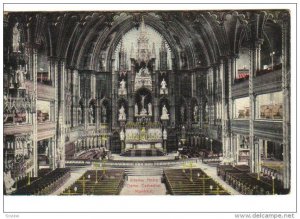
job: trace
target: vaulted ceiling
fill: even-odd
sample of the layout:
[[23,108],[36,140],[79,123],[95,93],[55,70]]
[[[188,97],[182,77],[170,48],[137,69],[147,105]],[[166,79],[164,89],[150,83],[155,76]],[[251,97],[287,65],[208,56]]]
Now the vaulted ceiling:
[[[146,25],[149,25],[161,34],[169,44],[176,64],[176,68],[181,69],[180,60],[182,56],[186,56],[188,62],[187,69],[191,69],[199,67],[208,67],[218,62],[221,57],[236,56],[242,43],[247,43],[264,38],[273,38],[267,34],[273,34],[280,27],[278,23],[288,11],[279,11],[274,10],[270,11],[142,11],[120,12],[47,12],[5,13],[5,21],[12,25],[18,21],[23,33],[23,42],[28,43],[32,43],[46,49],[48,56],[63,58],[65,59],[68,67],[82,69],[100,71],[100,57],[105,57],[107,71],[111,70],[110,62],[116,47],[124,34],[133,28],[139,28],[143,16]],[[88,60],[88,66],[83,66],[84,60]]]

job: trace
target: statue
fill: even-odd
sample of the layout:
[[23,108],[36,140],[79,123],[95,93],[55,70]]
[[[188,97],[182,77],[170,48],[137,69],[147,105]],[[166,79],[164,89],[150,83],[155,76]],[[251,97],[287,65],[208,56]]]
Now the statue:
[[26,69],[25,72],[22,68],[22,66],[20,66],[18,70],[15,73],[15,80],[17,83],[19,88],[25,88],[25,76],[27,73]]
[[152,104],[150,103],[148,103],[148,114],[151,115],[152,115]]
[[13,188],[13,186],[15,182],[13,179],[12,179],[10,170],[6,171],[8,172],[4,172],[4,183],[6,191],[7,194],[11,194],[12,192],[16,190],[17,189]]
[[180,110],[181,116],[181,120],[184,121],[184,117],[185,111],[184,113],[185,109],[184,106],[181,106]]
[[166,89],[167,87],[166,86],[167,84],[165,80],[163,79],[161,83],[161,87],[162,89]]
[[105,117],[106,115],[106,107],[104,106],[102,106],[102,113]]
[[168,90],[166,86],[167,86],[167,84],[165,80],[164,81],[164,77],[161,83],[160,94],[168,94]]
[[103,105],[102,104],[101,110],[103,123],[106,123],[107,121],[107,117],[106,119],[107,113],[107,111],[105,106]]
[[147,114],[147,110],[144,108],[143,108],[140,113],[141,116],[146,116]]
[[123,130],[123,128],[120,133],[120,140],[123,141],[125,140],[125,134]]
[[162,111],[163,113],[161,114],[166,115],[168,114],[168,112],[166,106],[164,105],[162,109]]
[[122,81],[120,83],[120,88],[121,90],[125,90],[126,88],[126,83],[123,78]]
[[143,141],[143,140],[147,140],[147,135],[145,127],[142,127],[141,130],[140,134],[140,138],[139,139]]
[[91,105],[89,110],[90,122],[91,123],[95,122],[94,121],[94,110],[92,105]]
[[121,82],[120,81],[119,95],[126,95],[127,94],[126,87],[126,83],[123,78]]
[[166,129],[164,129],[163,134],[163,140],[167,140],[167,133]]
[[142,109],[144,109],[145,99],[146,96],[149,96],[147,95],[140,95],[142,99],[141,101],[142,107]]
[[168,120],[169,118],[168,110],[167,109],[165,105],[162,107],[162,112],[161,119],[164,120]]
[[10,84],[10,88],[14,88],[14,86],[13,75],[10,75],[10,80],[9,78]]
[[123,104],[119,110],[119,120],[126,120],[125,107],[124,109]]
[[138,106],[136,102],[135,107],[135,115],[138,115],[139,111],[138,113]]
[[198,106],[196,105],[195,104],[193,113],[194,117],[194,121],[197,122],[198,120]]
[[139,70],[138,75],[139,76],[148,76],[149,75],[149,71],[147,67],[143,67]]
[[18,21],[13,28],[13,52],[17,52],[16,53],[20,52],[20,32],[18,28],[19,24],[18,25]]

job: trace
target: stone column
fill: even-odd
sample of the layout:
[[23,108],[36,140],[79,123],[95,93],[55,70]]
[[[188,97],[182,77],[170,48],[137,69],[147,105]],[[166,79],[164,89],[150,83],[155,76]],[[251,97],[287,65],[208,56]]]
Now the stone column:
[[191,115],[192,117],[191,112],[191,102],[189,99],[188,103],[189,102],[186,106],[187,119],[186,124],[188,129],[192,128],[191,127],[191,122],[192,124],[191,120],[192,121]]
[[135,64],[134,59],[131,59],[131,69],[130,76],[129,80],[130,86],[128,90],[130,94],[133,94],[134,92],[135,72],[136,72],[135,68]]
[[35,178],[36,177],[38,176],[38,154],[37,135],[37,107],[36,109],[37,103],[36,105],[37,101],[37,50],[34,48],[32,48],[32,62],[33,90],[33,107],[32,111],[33,113],[32,117],[33,133],[33,158],[34,170],[33,174]]
[[175,116],[176,112],[175,108],[176,102],[175,97],[173,94],[170,99],[170,112],[169,110],[170,117],[171,127],[174,128],[175,128],[175,124],[176,125],[175,123],[176,119],[175,121],[176,117]]
[[113,57],[111,61],[112,65],[112,102],[111,104],[112,108],[111,117],[112,127],[114,130],[117,126],[117,98],[118,86],[117,81],[118,83],[117,76],[117,75],[114,68],[115,64],[115,58]]
[[192,93],[192,97],[194,97],[196,94],[196,79],[195,72],[193,72],[191,76],[191,85],[192,85],[191,89]]
[[128,121],[133,122],[134,114],[135,114],[134,109],[134,103],[133,98],[129,98],[128,101]]
[[257,150],[259,150],[259,146],[255,147],[254,134],[254,130],[255,110],[255,104],[256,98],[253,89],[253,78],[255,77],[258,67],[259,63],[258,65],[258,60],[260,49],[259,49],[262,42],[262,40],[258,39],[250,46],[250,59],[249,86],[249,97],[250,101],[249,106],[250,110],[249,111],[249,137],[250,157],[250,171],[253,172],[257,173],[259,170],[259,162],[257,154]]
[[134,90],[134,75],[135,69],[134,62],[135,61],[131,60],[131,70],[129,71],[128,78],[128,85],[127,90],[128,104],[129,102],[128,109],[128,120],[129,122],[133,122],[134,118],[134,114],[135,114],[134,110],[134,106],[135,104],[133,92]]
[[65,165],[65,64],[64,60],[60,60],[59,65],[59,73],[57,76],[59,75],[60,79],[58,85],[58,89],[61,91],[57,93],[60,95],[57,97],[58,103],[58,122],[59,126],[58,133],[59,133],[57,147],[58,145],[58,163],[59,167],[63,168]]
[[87,82],[88,78],[86,73],[81,73],[81,76],[85,77],[84,78],[84,89],[85,87],[84,96],[84,102],[83,100],[84,107],[83,105],[84,111],[84,124],[85,130],[88,130],[89,122],[89,100],[90,96],[88,95],[87,84],[88,86]]
[[231,128],[231,122],[233,118],[233,106],[232,91],[232,87],[236,71],[236,57],[231,57],[228,61],[228,126],[230,137],[231,139],[229,147],[230,147],[230,155],[235,161],[235,157],[236,149],[234,148],[234,144],[235,144],[233,140],[234,140],[231,136],[232,135]]
[[267,141],[264,140],[263,142],[264,148],[264,158],[267,159],[268,157],[268,152]]
[[257,39],[257,44],[255,50],[256,48],[256,54],[257,54],[256,58],[256,62],[257,66],[256,67],[256,71],[262,70],[261,69],[261,46],[263,42],[263,39],[259,39],[258,41]]
[[170,103],[170,107],[169,111],[170,117],[170,123],[172,128],[175,128],[176,114],[175,106],[176,102],[175,95],[175,83],[176,85],[175,79],[175,75],[174,71],[173,71],[169,73],[169,86],[168,91]]
[[255,161],[254,156],[255,158],[254,143],[254,112],[255,106],[254,108],[254,103],[253,84],[253,79],[256,69],[256,57],[255,46],[254,48],[250,48],[249,53],[250,51],[250,61],[249,84],[249,97],[250,101],[249,106],[250,109],[249,110],[250,115],[249,116],[249,139],[250,155],[249,159],[250,159],[249,163],[251,172],[255,172]]
[[283,101],[283,160],[284,164],[283,169],[283,185],[286,190],[290,188],[291,160],[291,156],[290,137],[291,139],[290,130],[290,64],[290,60],[289,62],[290,56],[289,49],[290,45],[289,40],[289,34],[290,26],[289,22],[290,18],[288,17],[284,17],[281,23],[282,33],[282,79]]
[[160,121],[159,108],[159,103],[158,98],[155,97],[153,102],[154,114],[154,122],[158,122]]
[[227,99],[225,91],[226,85],[225,81],[226,75],[226,65],[224,61],[225,60],[221,60],[220,67],[220,71],[221,91],[221,102],[222,122],[222,141],[223,151],[223,155],[225,158],[229,158],[230,153],[229,148],[229,141],[228,122],[228,106]]
[[256,173],[260,173],[261,160],[260,157],[260,145],[259,138],[258,140],[255,136],[254,139],[254,161],[255,159],[254,163],[255,161],[254,168],[254,172]]
[[54,108],[56,127],[56,135],[55,135],[53,140],[55,141],[54,145],[53,154],[54,152],[53,159],[53,168],[56,168],[58,164],[57,149],[58,142],[59,126],[59,122],[58,124],[59,118],[59,87],[58,80],[59,82],[58,75],[58,61],[57,59],[53,59],[53,65],[54,71],[53,69],[54,78],[53,78],[55,90],[55,95]]
[[232,150],[232,157],[235,164],[237,163],[238,159],[237,154],[238,156],[237,149],[237,136],[235,134],[231,133],[231,142],[232,146],[231,144]]
[[55,77],[55,62],[53,57],[48,57],[48,70],[49,78],[52,82],[52,86],[56,86],[54,85],[55,81],[54,83]]
[[72,73],[72,82],[73,86],[72,93],[72,121],[73,127],[77,127],[78,125],[78,120],[77,109],[79,102],[78,104],[79,99],[75,97],[78,97],[77,92],[76,94],[78,88],[77,84],[78,74],[78,70],[73,70]]
[[261,172],[261,166],[262,162],[261,160],[261,156],[263,153],[264,145],[264,141],[263,139],[259,139],[258,142],[258,146],[259,144],[258,149],[258,156],[257,154],[259,162],[258,168],[258,172]]
[[50,154],[51,154],[50,164],[50,168],[54,170],[56,167],[56,159],[55,161],[56,153],[56,145],[55,136],[53,136],[53,137],[49,139],[50,148],[49,153]]
[[91,84],[91,98],[94,99],[96,98],[96,77],[94,73],[92,74],[91,75],[91,82],[90,80]]
[[212,99],[213,115],[213,121],[212,121],[214,125],[216,125],[217,113],[217,107],[218,101],[217,94],[218,90],[217,81],[217,77],[220,73],[220,71],[223,72],[223,70],[219,68],[223,68],[223,60],[221,60],[221,62],[220,66],[215,66],[213,73],[213,82]]
[[98,142],[98,136],[100,132],[99,130],[100,128],[100,109],[101,111],[100,106],[100,99],[99,101],[100,97],[98,93],[97,95],[99,96],[96,99],[96,105],[95,120],[96,126],[95,126],[96,142],[96,146],[99,147]]
[[[159,86],[158,84],[157,75],[158,75],[157,71],[155,71],[154,67],[153,70],[154,68],[152,75],[152,98],[153,100],[156,96],[157,98],[157,87]],[[153,101],[152,104],[153,106]]]

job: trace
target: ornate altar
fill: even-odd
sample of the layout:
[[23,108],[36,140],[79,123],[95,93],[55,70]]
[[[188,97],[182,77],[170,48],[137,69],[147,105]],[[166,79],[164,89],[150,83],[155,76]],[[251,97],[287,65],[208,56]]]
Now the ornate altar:
[[149,123],[145,124],[138,122],[130,122],[132,123],[127,123],[125,129],[125,150],[130,149],[139,149],[143,148],[147,149],[154,148],[162,149],[163,136],[161,124],[159,123]]

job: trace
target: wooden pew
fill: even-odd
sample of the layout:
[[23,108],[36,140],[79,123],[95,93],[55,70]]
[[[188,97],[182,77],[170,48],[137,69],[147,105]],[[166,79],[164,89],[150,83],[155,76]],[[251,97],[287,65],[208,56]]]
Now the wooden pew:
[[204,173],[201,169],[197,168],[191,169],[164,169],[164,177],[167,189],[171,195],[228,195],[229,193],[223,189],[224,188]]
[[282,183],[279,180],[263,175],[255,173],[250,173],[250,169],[248,166],[244,165],[233,166],[229,165],[219,165],[217,169],[219,176],[226,182],[242,194],[249,195],[256,195],[279,194],[284,194],[288,191],[284,191]]
[[45,195],[49,194],[53,192],[67,180],[70,176],[70,169],[68,168],[58,168],[33,181],[34,182],[28,181],[27,185],[21,188],[20,188],[13,193],[13,195]]
[[111,169],[103,171],[99,169],[96,174],[96,170],[89,170],[84,173],[76,182],[64,191],[61,195],[118,195],[122,188],[124,181],[125,172],[121,169]]

